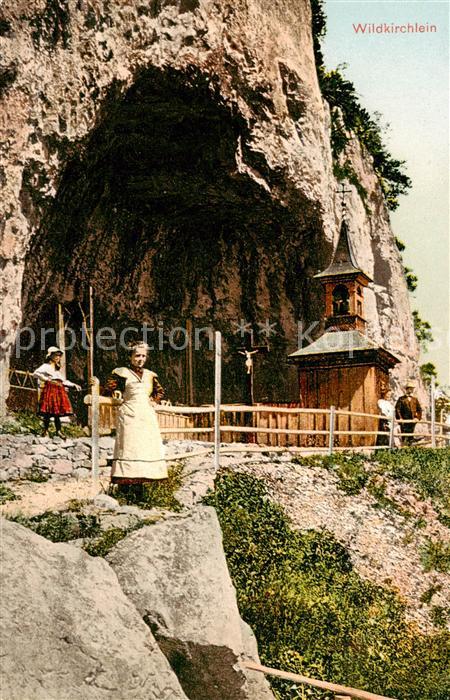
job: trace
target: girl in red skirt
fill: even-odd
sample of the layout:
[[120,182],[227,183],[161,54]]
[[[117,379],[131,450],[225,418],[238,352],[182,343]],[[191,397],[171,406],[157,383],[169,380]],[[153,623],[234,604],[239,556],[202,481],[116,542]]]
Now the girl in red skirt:
[[55,436],[59,437],[63,437],[61,433],[61,417],[73,414],[73,410],[65,387],[72,387],[78,391],[82,390],[80,386],[64,378],[61,369],[61,359],[64,352],[55,346],[51,346],[48,350],[46,358],[46,362],[36,369],[33,373],[43,384],[43,388],[41,393],[38,413],[43,417],[44,429],[42,435],[49,436],[49,427],[51,418],[53,417],[56,431]]

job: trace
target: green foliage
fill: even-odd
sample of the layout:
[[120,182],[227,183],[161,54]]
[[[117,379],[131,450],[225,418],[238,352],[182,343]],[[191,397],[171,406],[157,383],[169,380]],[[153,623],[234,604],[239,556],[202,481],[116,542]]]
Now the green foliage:
[[139,520],[136,524],[126,528],[111,527],[101,533],[99,537],[90,540],[82,547],[89,555],[97,557],[105,557],[114,546],[132,532],[133,532],[147,525],[152,524],[156,521],[149,519]]
[[394,238],[395,244],[400,253],[403,252],[406,248],[405,244],[396,236]]
[[96,557],[105,557],[108,552],[120,541],[126,537],[128,533],[126,529],[114,527],[111,527],[106,530],[97,538],[86,543],[82,548],[90,555]]
[[[405,700],[444,700],[450,690],[446,661],[450,646],[447,632],[426,637],[404,619],[404,606],[395,594],[360,579],[354,572],[347,552],[328,532],[294,531],[280,507],[269,501],[264,482],[245,474],[221,473],[216,482],[216,491],[205,500],[217,508],[229,569],[236,587],[240,611],[257,636],[262,664],[365,689]],[[276,696],[282,700],[291,698],[290,682],[271,680]],[[308,698],[330,698],[329,693],[308,689]]]
[[433,623],[436,627],[445,628],[447,623],[450,619],[450,608],[436,605],[431,607],[430,615]]
[[442,589],[442,585],[440,584],[436,584],[438,585],[431,585],[422,595],[420,599],[421,602],[426,604],[428,605],[431,603],[432,597]]
[[417,310],[412,311],[414,327],[415,334],[419,342],[421,348],[423,352],[427,352],[429,343],[433,342],[433,336],[431,330],[431,326],[428,322],[421,319]]
[[431,381],[432,377],[437,378],[437,371],[435,366],[432,362],[428,362],[420,365],[420,373],[423,381],[428,385]]
[[338,477],[339,481],[338,485],[341,490],[350,495],[359,493],[366,484],[368,480],[368,474],[365,469],[366,458],[362,455],[349,452],[340,452],[335,454],[323,456],[301,457],[293,458],[293,462],[303,466],[318,466],[326,469],[332,472]]
[[[326,32],[326,18],[323,0],[311,0],[313,44],[319,82],[323,95],[330,105],[331,113],[331,142],[332,150],[335,160],[344,151],[349,139],[348,132],[353,132],[372,157],[375,172],[378,178],[388,209],[395,210],[398,206],[398,196],[406,193],[411,186],[411,180],[404,172],[404,162],[394,159],[383,144],[381,128],[378,115],[372,117],[366,109],[362,107],[354,85],[342,75],[346,66],[341,66],[334,70],[326,72],[320,43]],[[361,197],[363,188],[357,189]]]
[[421,550],[421,561],[425,571],[427,572],[434,570],[444,573],[450,573],[450,543],[446,543],[441,541],[432,541],[428,537],[425,544]]
[[450,448],[433,449],[416,447],[399,450],[380,450],[371,456],[345,452],[341,452],[326,456],[318,455],[307,457],[295,457],[292,461],[302,466],[322,467],[334,473],[339,478],[338,487],[349,495],[358,494],[364,486],[377,499],[378,505],[407,515],[407,512],[385,496],[384,490],[376,478],[382,476],[398,480],[414,485],[422,498],[430,498],[437,511],[439,520],[450,527],[450,475],[448,467],[450,463]]
[[112,495],[121,503],[136,505],[144,509],[161,508],[177,512],[181,510],[182,506],[175,497],[175,493],[182,486],[182,480],[183,464],[177,463],[168,468],[168,479],[156,480],[150,483],[138,484],[128,484],[113,486]]
[[92,515],[76,514],[69,514],[57,511],[46,511],[43,513],[35,516],[29,517],[19,514],[11,516],[7,516],[9,520],[16,522],[32,530],[43,537],[54,542],[67,542],[74,539],[92,537],[96,536],[100,531],[100,525],[96,516]]
[[[7,419],[3,421],[0,426],[0,432],[8,434],[28,434],[41,435],[43,430],[42,420],[35,412],[25,410],[15,412]],[[72,438],[85,437],[85,434],[81,426],[71,423],[63,425],[62,431],[65,436]]]
[[50,479],[50,475],[48,473],[44,473],[40,468],[36,466],[32,466],[31,468],[27,470],[21,478],[25,480],[37,483],[42,483],[46,482]]
[[21,497],[13,492],[11,489],[3,484],[0,484],[0,504],[3,504],[9,501],[19,500]]
[[378,178],[388,209],[395,210],[398,206],[398,198],[401,194],[405,194],[411,186],[411,180],[403,171],[405,162],[394,159],[383,144],[381,134],[382,130],[377,118],[373,118],[366,109],[361,106],[354,85],[342,75],[345,66],[328,72],[322,66],[318,72],[320,84],[323,96],[329,103],[331,111],[332,129],[331,142],[333,154],[336,159],[344,151],[349,139],[348,132],[353,132],[372,157],[374,170]]
[[409,292],[414,292],[418,285],[418,278],[410,267],[404,266],[403,269],[406,281],[407,287]]

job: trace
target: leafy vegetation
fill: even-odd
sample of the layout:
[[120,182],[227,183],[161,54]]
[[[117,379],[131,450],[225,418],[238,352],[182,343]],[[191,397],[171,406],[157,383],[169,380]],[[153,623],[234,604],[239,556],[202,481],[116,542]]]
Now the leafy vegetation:
[[182,486],[182,475],[183,467],[181,463],[176,463],[168,468],[168,479],[141,484],[119,484],[112,487],[111,494],[122,504],[136,505],[144,509],[159,508],[170,510],[177,512],[181,510],[182,506],[175,497],[175,492]]
[[139,520],[136,524],[126,528],[111,527],[101,533],[99,537],[89,540],[82,548],[91,556],[105,557],[114,546],[132,532],[138,530],[146,525],[153,524],[156,520],[149,519]]
[[19,500],[21,497],[13,492],[11,489],[3,484],[0,484],[0,505],[5,503],[9,501]]
[[21,514],[7,516],[9,520],[16,522],[32,530],[38,534],[54,542],[67,542],[74,539],[92,537],[97,536],[100,532],[100,525],[97,517],[93,515],[88,515],[77,513],[65,513],[57,511],[46,511],[36,516],[28,517]]
[[428,344],[433,341],[433,336],[431,330],[431,326],[428,322],[421,319],[418,310],[412,311],[414,326],[415,333],[420,345],[423,352],[426,352],[428,349]]
[[21,478],[25,480],[37,483],[43,483],[49,481],[50,475],[46,473],[40,468],[36,466],[33,466],[25,472]]
[[129,531],[127,529],[115,527],[111,527],[106,530],[98,537],[92,540],[90,540],[82,547],[89,555],[97,557],[105,557],[108,552],[120,541],[126,537]]
[[[229,569],[237,590],[239,609],[257,636],[262,664],[314,677],[329,680],[405,700],[443,700],[450,694],[450,679],[447,673],[447,660],[450,649],[450,635],[444,631],[426,637],[405,620],[403,604],[395,594],[360,579],[353,570],[348,553],[328,532],[294,531],[281,508],[269,500],[264,482],[248,475],[224,472],[218,476],[215,493],[208,496],[207,502],[217,508]],[[287,700],[292,697],[289,683],[277,679],[271,681],[277,699]],[[305,692],[309,698],[332,698],[327,692],[309,689]]]
[[[8,434],[28,434],[41,435],[43,430],[42,420],[35,412],[23,410],[16,412],[6,419],[1,422],[0,427],[0,432]],[[76,424],[69,423],[62,426],[62,433],[66,436],[71,438],[86,437],[82,427]]]
[[[350,139],[350,132],[353,132],[372,157],[374,170],[377,176],[388,208],[394,211],[398,206],[398,197],[406,193],[411,186],[411,181],[404,171],[405,162],[394,159],[383,144],[382,131],[379,115],[372,116],[361,104],[353,83],[344,77],[345,65],[330,71],[325,69],[321,45],[321,41],[326,32],[326,19],[323,0],[312,0],[312,18],[313,44],[320,87],[323,95],[330,105],[332,126],[331,141],[333,154],[336,160],[345,152],[345,148]],[[351,167],[346,160],[340,172],[338,168],[335,173],[338,179],[348,178],[344,169]],[[358,189],[360,196],[363,192]]]
[[433,541],[427,538],[426,543],[422,549],[421,554],[421,560],[425,571],[435,570],[444,573],[450,573],[450,543],[447,543],[439,541]]

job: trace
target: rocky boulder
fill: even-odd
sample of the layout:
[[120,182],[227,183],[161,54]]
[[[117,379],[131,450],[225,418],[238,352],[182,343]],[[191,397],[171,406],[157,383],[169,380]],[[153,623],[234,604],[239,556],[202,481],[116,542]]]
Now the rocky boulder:
[[186,694],[192,700],[261,700],[273,698],[265,679],[255,674],[250,675],[238,665],[239,659],[248,658],[258,659],[255,640],[249,637],[248,627],[242,624],[237,606],[235,591],[229,575],[222,546],[222,535],[215,511],[209,507],[199,507],[186,516],[174,517],[143,528],[119,543],[106,558],[116,572],[123,589],[148,624],[175,671]]
[[2,519],[1,524],[2,618],[1,663],[2,697],[8,700],[141,700],[187,700],[178,681],[148,628],[121,589],[114,573],[104,560],[92,558],[73,546],[52,543],[17,524]]

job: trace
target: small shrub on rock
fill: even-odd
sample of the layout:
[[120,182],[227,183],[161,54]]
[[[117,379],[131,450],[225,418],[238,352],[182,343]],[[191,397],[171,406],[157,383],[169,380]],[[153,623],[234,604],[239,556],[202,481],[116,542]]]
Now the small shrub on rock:
[[130,484],[118,485],[113,488],[111,495],[115,497],[121,504],[135,505],[144,509],[159,508],[179,512],[182,508],[180,502],[175,498],[175,494],[182,485],[182,478],[183,466],[180,462],[168,468],[168,478],[149,483],[139,484]]
[[3,484],[0,484],[0,505],[5,503],[9,501],[19,500],[21,497],[13,492],[11,489]]
[[82,538],[93,537],[99,534],[100,530],[100,525],[96,516],[77,513],[78,514],[70,514],[57,511],[46,511],[36,516],[28,517],[21,514],[10,516],[9,519],[31,529],[38,534],[54,542],[67,542],[71,540]]
[[33,465],[30,469],[25,472],[21,478],[25,480],[37,483],[43,483],[49,481],[50,475],[38,467]]

